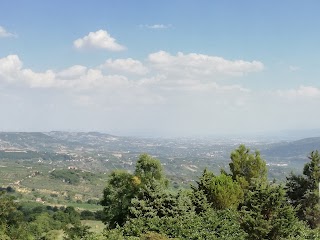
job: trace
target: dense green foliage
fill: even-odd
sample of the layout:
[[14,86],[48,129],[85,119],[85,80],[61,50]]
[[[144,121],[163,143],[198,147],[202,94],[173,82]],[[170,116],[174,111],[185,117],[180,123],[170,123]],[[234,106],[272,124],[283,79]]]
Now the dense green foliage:
[[65,229],[69,224],[76,225],[80,225],[80,214],[72,207],[62,208],[41,205],[37,205],[25,203],[21,204],[16,203],[10,195],[1,193],[0,202],[0,239],[44,239],[49,232],[53,230]]
[[298,229],[301,224],[296,217],[294,208],[286,201],[285,192],[282,186],[280,185],[263,182],[252,184],[250,187],[240,211],[242,216],[241,223],[242,228],[248,233],[248,239],[286,239],[298,236],[302,233]]
[[84,180],[91,181],[95,179],[95,175],[92,173],[74,169],[61,169],[59,170],[55,170],[51,172],[51,176],[54,178],[59,179],[70,184],[79,184],[81,180]]
[[132,219],[126,223],[123,229],[125,236],[139,236],[149,231],[155,231],[171,238],[186,239],[223,239],[227,240],[238,239],[246,239],[246,233],[241,228],[238,220],[240,215],[235,211],[230,210],[218,211],[210,210],[197,215],[194,211],[188,211],[179,215],[166,216],[160,217],[143,217]]
[[287,179],[286,187],[287,195],[293,205],[294,206],[299,208],[298,213],[299,218],[308,222],[311,227],[315,228],[320,226],[320,195],[319,191],[320,185],[320,156],[318,151],[311,152],[309,158],[310,162],[306,164],[303,170],[303,176],[299,175],[291,174]]
[[244,145],[240,145],[238,148],[231,153],[231,163],[229,164],[231,173],[233,180],[237,181],[244,189],[250,186],[255,179],[259,179],[263,181],[267,181],[267,170],[266,163],[261,157],[259,151],[257,151],[254,153],[250,153],[250,149],[246,148]]
[[167,185],[167,181],[164,175],[162,167],[159,161],[145,154],[142,154],[137,162],[135,173],[133,174],[123,171],[115,171],[111,173],[106,187],[104,191],[104,196],[101,203],[104,207],[105,215],[105,222],[112,227],[118,225],[122,226],[129,218],[130,214],[130,209],[133,205],[132,199],[141,200],[145,199],[151,192],[157,191],[161,192]]
[[242,202],[244,193],[239,183],[233,180],[232,177],[225,174],[221,174],[220,176],[216,176],[211,172],[205,169],[202,175],[197,183],[198,185],[197,187],[193,187],[194,191],[198,191],[205,195],[208,202],[211,203],[214,208],[218,209],[237,208],[240,203]]
[[104,191],[104,197],[101,203],[104,207],[105,215],[105,222],[109,224],[112,228],[118,224],[123,225],[128,218],[129,214],[129,208],[131,205],[131,200],[136,196],[137,192],[138,185],[140,184],[139,179],[135,179],[131,174],[124,171],[115,171],[110,175],[108,183]]
[[[160,162],[146,155],[141,155],[134,174],[123,172],[113,172],[110,176],[109,181],[104,193],[103,203],[105,212],[108,216],[105,220],[109,234],[117,234],[118,239],[140,239],[149,232],[156,232],[169,238],[184,239],[300,239],[320,239],[319,230],[311,230],[303,219],[299,219],[298,208],[288,200],[285,188],[280,184],[268,182],[266,163],[261,157],[259,152],[252,153],[243,145],[241,145],[231,153],[230,176],[224,171],[218,176],[206,169],[191,190],[169,191],[167,182],[162,172]],[[304,170],[310,182],[307,186],[315,186],[311,182],[318,181],[318,174],[314,172],[319,169],[319,163],[315,162],[316,157],[312,153],[311,162],[307,164]],[[111,217],[117,217],[116,221]]]

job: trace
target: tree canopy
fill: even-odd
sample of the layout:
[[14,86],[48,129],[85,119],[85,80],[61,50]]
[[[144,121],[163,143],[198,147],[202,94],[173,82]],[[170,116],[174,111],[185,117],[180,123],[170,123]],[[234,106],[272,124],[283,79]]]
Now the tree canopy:
[[231,162],[229,165],[231,173],[233,180],[239,182],[242,187],[246,188],[256,179],[267,181],[267,171],[266,162],[261,158],[259,150],[254,152],[255,153],[251,153],[249,148],[246,148],[245,145],[241,145],[232,152],[230,158],[231,158]]
[[[206,168],[190,190],[168,191],[168,181],[163,172],[160,162],[148,155],[144,154],[139,157],[134,174],[116,171],[111,174],[104,195],[103,203],[107,217],[108,232],[118,237],[134,236],[143,239],[149,232],[161,234],[156,237],[167,239],[175,238],[182,239],[269,239],[273,240],[284,239],[316,239],[320,236],[318,230],[314,231],[310,230],[303,220],[298,218],[297,207],[300,203],[294,204],[294,200],[288,201],[286,197],[289,193],[281,184],[268,182],[266,162],[262,159],[258,151],[253,153],[242,144],[231,153],[230,174],[223,171],[218,176]],[[314,184],[318,180],[317,169],[318,154],[312,153],[310,157],[311,162],[304,167],[305,177],[296,176],[292,179],[300,179],[296,182],[292,180],[288,186],[299,186],[299,194],[306,194],[310,188],[315,193]]]
[[242,202],[244,193],[239,183],[233,180],[232,177],[225,174],[223,174],[216,176],[211,172],[205,169],[202,175],[197,182],[198,186],[197,187],[193,187],[194,191],[198,191],[202,192],[205,196],[207,200],[212,206],[213,208],[218,209],[224,209],[237,208],[240,203]]
[[298,207],[298,215],[301,220],[307,221],[312,228],[320,227],[320,196],[319,192],[320,176],[320,156],[318,151],[314,151],[310,153],[309,158],[310,162],[306,163],[303,170],[303,175],[297,175],[292,173],[287,179],[286,184],[286,193],[289,200],[293,205],[293,206]]
[[160,161],[146,154],[141,154],[137,162],[134,174],[129,173],[125,171],[113,171],[109,177],[107,185],[104,190],[103,197],[100,205],[104,206],[105,217],[104,221],[112,226],[120,225],[121,226],[128,220],[130,213],[130,207],[132,207],[132,201],[134,198],[143,200],[145,194],[149,194],[150,191],[156,191],[155,189],[159,190],[167,187],[167,181],[164,175]]

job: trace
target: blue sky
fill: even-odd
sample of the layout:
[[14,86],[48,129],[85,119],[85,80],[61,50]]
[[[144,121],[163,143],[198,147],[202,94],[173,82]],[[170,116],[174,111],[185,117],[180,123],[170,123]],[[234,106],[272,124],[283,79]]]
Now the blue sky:
[[320,64],[319,1],[297,1],[293,0],[275,1],[214,1],[172,1],[82,1],[17,1],[13,0],[0,2],[0,106],[2,110],[0,121],[0,131],[43,131],[58,130],[81,131],[101,131],[124,135],[146,135],[179,136],[223,134],[235,134],[277,131],[288,129],[308,129],[319,128],[320,86],[319,82]]

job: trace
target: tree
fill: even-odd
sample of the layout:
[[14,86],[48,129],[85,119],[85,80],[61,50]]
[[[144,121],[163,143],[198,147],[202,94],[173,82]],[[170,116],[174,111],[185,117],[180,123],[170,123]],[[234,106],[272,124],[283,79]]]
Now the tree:
[[149,232],[145,234],[140,237],[140,240],[168,240],[170,239],[165,236],[161,234],[153,232]]
[[250,153],[250,149],[245,147],[245,145],[241,145],[232,152],[230,158],[231,158],[231,162],[229,165],[231,173],[232,179],[238,182],[242,187],[244,189],[248,188],[252,183],[255,179],[259,179],[261,181],[267,181],[267,170],[266,163],[261,157],[259,151],[255,151],[255,153]]
[[139,186],[133,175],[124,171],[113,171],[109,177],[108,183],[104,190],[103,194],[103,198],[100,205],[104,206],[105,217],[104,222],[111,227],[115,227],[118,223],[121,227],[125,222],[129,215],[129,208],[131,205],[131,201],[137,194],[137,190]]
[[2,191],[0,191],[0,225],[4,225],[8,224],[8,221],[11,214],[17,210],[16,207],[17,207],[13,200],[13,198],[4,192]]
[[146,154],[142,154],[139,158],[136,165],[135,171],[135,175],[137,178],[141,180],[142,184],[146,185],[148,184],[152,184],[153,180],[164,185],[162,186],[166,186],[168,185],[168,181],[165,177],[164,172],[163,174],[163,169],[159,160],[151,157],[150,155]]
[[26,229],[26,225],[23,221],[22,223],[23,217],[23,213],[18,210],[17,209],[17,205],[14,201],[14,198],[11,196],[2,191],[0,191],[0,239],[30,239],[30,235],[27,231]]
[[189,191],[179,191],[178,193],[174,193],[163,191],[159,189],[161,191],[147,191],[141,199],[136,198],[132,200],[132,206],[130,209],[131,214],[131,218],[136,218],[171,217],[188,213],[195,211],[190,198]]
[[303,220],[306,220],[312,228],[320,227],[320,203],[319,205],[320,197],[319,193],[320,175],[320,156],[318,151],[312,151],[308,157],[311,161],[305,165],[303,171],[303,175],[296,175],[292,173],[287,179],[286,184],[286,188],[287,196],[291,204],[296,207],[299,207],[298,213],[298,217]]
[[232,177],[225,174],[221,174],[220,176],[216,176],[211,172],[205,169],[202,175],[197,183],[198,185],[197,187],[193,187],[194,192],[199,191],[203,193],[206,197],[207,201],[216,209],[237,208],[239,204],[243,199],[243,191],[240,186],[238,182],[233,181]]
[[63,232],[60,230],[52,230],[48,232],[40,239],[43,240],[51,240],[62,239]]
[[104,190],[103,197],[101,203],[104,207],[105,216],[104,222],[113,228],[117,225],[121,226],[127,221],[130,216],[130,207],[132,207],[132,200],[135,199],[142,200],[153,191],[161,191],[167,187],[168,183],[167,179],[165,177],[160,161],[146,154],[141,154],[137,162],[134,174],[123,171],[115,171],[110,174],[107,184]]
[[303,173],[307,178],[309,182],[311,190],[312,189],[317,189],[320,181],[320,156],[318,151],[313,151],[308,158],[310,159],[310,162],[304,165]]
[[299,227],[302,223],[299,222],[295,215],[295,209],[287,203],[285,196],[285,191],[281,185],[271,184],[261,182],[250,185],[245,200],[240,211],[242,216],[241,221],[241,226],[249,236],[248,237],[249,240],[264,239],[272,240],[281,239],[287,239],[296,237],[300,235]]
[[96,220],[95,217],[95,212],[94,212],[87,210],[83,210],[80,214],[81,221],[82,220]]
[[175,216],[159,217],[144,217],[132,219],[125,224],[123,228],[123,235],[128,236],[135,236],[139,237],[151,231],[159,233],[170,238],[185,239],[214,240],[245,240],[247,234],[241,229],[239,221],[238,222],[239,216],[235,210],[228,210],[216,211],[210,208],[208,211],[197,214],[193,211],[177,214]]
[[67,236],[64,237],[64,240],[80,240],[86,238],[84,237],[89,237],[91,234],[89,230],[90,230],[90,227],[85,225],[76,225],[65,229],[65,232]]
[[[172,238],[185,239],[245,239],[246,234],[241,228],[238,219],[238,215],[235,209],[238,204],[233,194],[238,197],[237,191],[232,191],[236,189],[242,193],[242,190],[238,183],[234,182],[230,176],[222,175],[217,177],[206,169],[201,179],[198,183],[201,188],[193,187],[193,191],[179,191],[177,194],[164,191],[160,184],[154,184],[151,189],[149,184],[139,190],[145,191],[140,198],[134,198],[130,209],[132,216],[123,227],[124,235],[141,237],[144,234],[153,231]],[[217,211],[212,208],[213,204],[208,203],[205,191],[217,205],[216,209],[229,207],[234,209],[222,211]],[[224,197],[232,200],[224,199]],[[228,187],[231,188],[230,192]]]
[[73,208],[75,207],[69,206],[64,210],[65,215],[66,213],[66,218],[69,224],[70,223],[74,225],[76,225],[80,224],[80,216],[79,212],[78,212]]

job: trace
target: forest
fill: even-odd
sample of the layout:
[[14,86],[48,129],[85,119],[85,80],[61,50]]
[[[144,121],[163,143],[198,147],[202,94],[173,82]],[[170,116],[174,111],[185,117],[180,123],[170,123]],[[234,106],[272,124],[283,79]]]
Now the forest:
[[[206,168],[191,187],[177,189],[172,187],[170,181],[165,175],[160,161],[147,154],[141,154],[136,163],[134,173],[123,170],[115,170],[108,175],[107,183],[104,189],[100,203],[103,207],[103,211],[78,211],[74,207],[35,205],[31,203],[20,201],[11,194],[15,191],[11,187],[3,188],[0,197],[0,239],[28,239],[32,240],[39,239],[47,240],[52,239],[114,240],[129,239],[152,239],[156,240],[177,239],[212,239],[238,240],[269,239],[273,240],[284,239],[320,239],[320,195],[319,191],[320,177],[320,156],[318,151],[311,152],[301,174],[290,173],[285,182],[278,182],[272,179],[268,179],[268,170],[265,161],[258,151],[253,152],[243,144],[231,152],[229,169],[221,169],[220,174],[215,174]],[[103,231],[99,233],[94,232],[89,226],[82,224],[82,220],[91,219],[103,222],[105,226]],[[55,177],[63,176],[64,172],[57,172]]]

